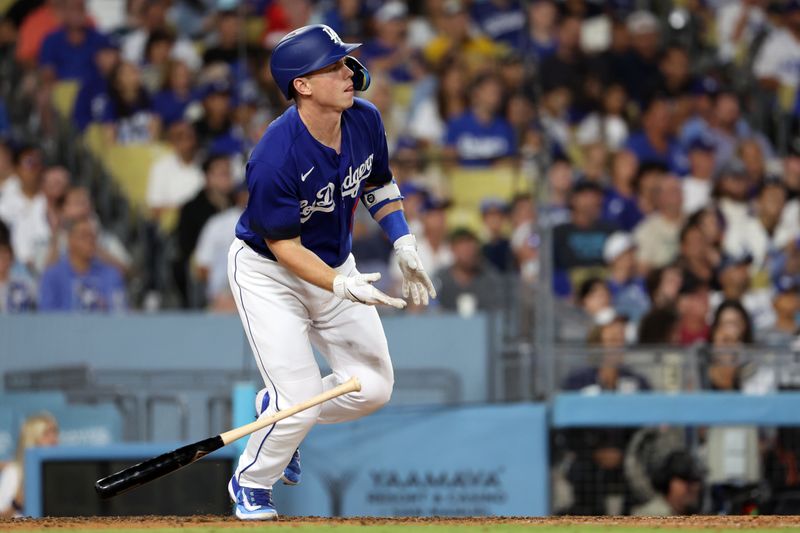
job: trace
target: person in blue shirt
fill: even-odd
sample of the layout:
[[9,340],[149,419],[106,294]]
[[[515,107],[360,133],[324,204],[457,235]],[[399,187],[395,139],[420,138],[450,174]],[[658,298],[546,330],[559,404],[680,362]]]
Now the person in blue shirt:
[[371,39],[365,43],[360,51],[359,57],[370,70],[386,72],[392,80],[398,83],[410,82],[422,75],[422,68],[412,49],[406,42],[408,30],[408,11],[405,3],[394,0],[385,4],[377,10],[374,17],[375,27],[375,38]]
[[[382,304],[402,309],[407,301],[388,296],[372,285],[381,275],[359,272],[351,252],[354,215],[359,199],[392,241],[403,278],[403,294],[419,305],[437,295],[416,251],[416,241],[403,214],[402,197],[390,171],[385,129],[376,106],[354,94],[368,87],[369,73],[350,53],[361,45],[344,43],[328,25],[309,25],[289,33],[274,48],[270,61],[270,72],[284,96],[296,102],[269,126],[252,153],[245,169],[250,200],[238,223],[228,257],[229,280],[237,308],[266,387],[257,394],[258,415],[264,418],[339,385],[353,375],[361,381],[360,391],[343,395],[251,434],[228,486],[237,518],[249,520],[270,520],[278,515],[272,500],[272,486],[279,480],[295,485],[300,479],[299,444],[315,423],[336,423],[355,419],[377,410],[389,400],[394,380],[388,346],[375,305]],[[311,348],[315,345],[331,365],[332,373],[323,379]]]
[[107,38],[89,25],[84,0],[65,0],[63,12],[63,26],[46,37],[42,44],[39,56],[39,64],[46,81],[65,80],[77,80],[82,82],[96,75],[95,54],[105,45]]
[[100,260],[97,255],[98,225],[92,217],[86,216],[69,222],[67,227],[68,235],[67,251],[58,262],[46,269],[42,276],[39,297],[39,311],[84,312],[118,312],[126,309],[125,285],[118,270]]
[[169,62],[164,87],[152,97],[153,109],[160,119],[164,127],[168,126],[177,121],[185,118],[187,108],[198,100],[198,96],[192,85],[192,74],[188,66],[180,60],[174,59]]
[[96,52],[95,59],[97,69],[94,75],[83,81],[76,97],[72,117],[73,123],[81,133],[93,122],[101,122],[109,104],[110,76],[120,61],[119,45],[116,41],[110,39]]
[[642,123],[642,130],[630,136],[625,144],[625,148],[633,152],[637,157],[640,164],[655,163],[666,166],[671,172],[682,176],[688,172],[688,162],[680,143],[672,134],[670,130],[670,104],[665,98],[652,98],[645,111]]
[[636,247],[634,239],[628,232],[615,232],[606,239],[603,251],[603,257],[608,268],[607,285],[611,293],[613,306],[617,313],[627,316],[633,323],[637,323],[650,308],[650,301],[643,278],[637,274]]
[[486,0],[472,3],[471,12],[472,18],[483,32],[494,41],[503,43],[512,48],[518,49],[524,44],[525,36],[526,17],[518,0]]
[[103,108],[101,120],[105,125],[108,139],[119,144],[142,143],[149,142],[159,138],[160,128],[160,123],[152,109],[151,100],[141,83],[140,70],[135,64],[123,61],[114,67],[109,80],[108,104]]
[[457,160],[460,165],[471,167],[486,167],[515,155],[516,151],[516,139],[513,129],[500,111],[503,97],[503,88],[500,81],[491,75],[483,75],[475,81],[470,94],[470,108],[464,113],[448,122],[445,137],[445,157],[450,160]]

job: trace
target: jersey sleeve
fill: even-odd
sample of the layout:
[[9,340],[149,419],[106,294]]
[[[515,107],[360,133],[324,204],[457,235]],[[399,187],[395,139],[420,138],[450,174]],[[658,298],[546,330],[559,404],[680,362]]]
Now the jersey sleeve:
[[247,165],[246,174],[250,197],[248,205],[250,229],[264,239],[275,240],[280,240],[298,237],[301,231],[300,210],[300,197],[298,183],[298,179],[262,161],[252,160]]
[[379,112],[375,109],[375,116],[377,123],[375,139],[376,148],[373,169],[369,177],[365,181],[370,185],[382,185],[391,181],[392,175],[389,164],[387,137],[384,125],[380,116]]

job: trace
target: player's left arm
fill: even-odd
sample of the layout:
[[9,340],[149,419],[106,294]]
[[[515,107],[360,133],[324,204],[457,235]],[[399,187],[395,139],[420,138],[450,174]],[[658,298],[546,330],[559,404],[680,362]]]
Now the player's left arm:
[[411,296],[414,303],[427,305],[430,298],[436,298],[436,291],[429,277],[425,271],[417,251],[416,240],[409,227],[403,211],[402,196],[396,183],[392,180],[382,185],[367,185],[362,196],[362,201],[374,219],[381,227],[394,246],[399,266],[403,276],[402,292],[404,297]]

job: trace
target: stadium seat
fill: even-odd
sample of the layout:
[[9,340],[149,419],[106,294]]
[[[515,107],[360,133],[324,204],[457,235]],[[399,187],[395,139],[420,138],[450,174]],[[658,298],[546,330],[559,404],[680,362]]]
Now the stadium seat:
[[59,81],[54,85],[52,95],[52,102],[57,112],[63,117],[71,117],[74,105],[80,85],[78,81]]
[[152,143],[135,145],[112,145],[106,153],[104,161],[108,170],[122,189],[133,207],[144,207],[146,198],[147,184],[150,169],[154,160],[165,153],[166,149],[163,145]]
[[517,193],[530,192],[531,188],[527,180],[513,168],[507,167],[497,167],[486,169],[457,169],[450,173],[450,189],[452,193],[452,199],[456,207],[460,207],[477,210],[479,209],[481,201],[488,197],[510,200]]

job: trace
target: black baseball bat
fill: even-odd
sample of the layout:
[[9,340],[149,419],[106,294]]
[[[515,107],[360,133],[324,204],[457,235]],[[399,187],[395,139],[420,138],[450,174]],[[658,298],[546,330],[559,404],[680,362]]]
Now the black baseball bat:
[[294,406],[267,417],[260,418],[255,421],[212,437],[187,445],[137,464],[95,482],[96,493],[104,499],[116,496],[171,473],[194,462],[228,444],[243,437],[311,407],[347,393],[360,391],[361,385],[357,377],[352,377],[346,382],[332,389]]

